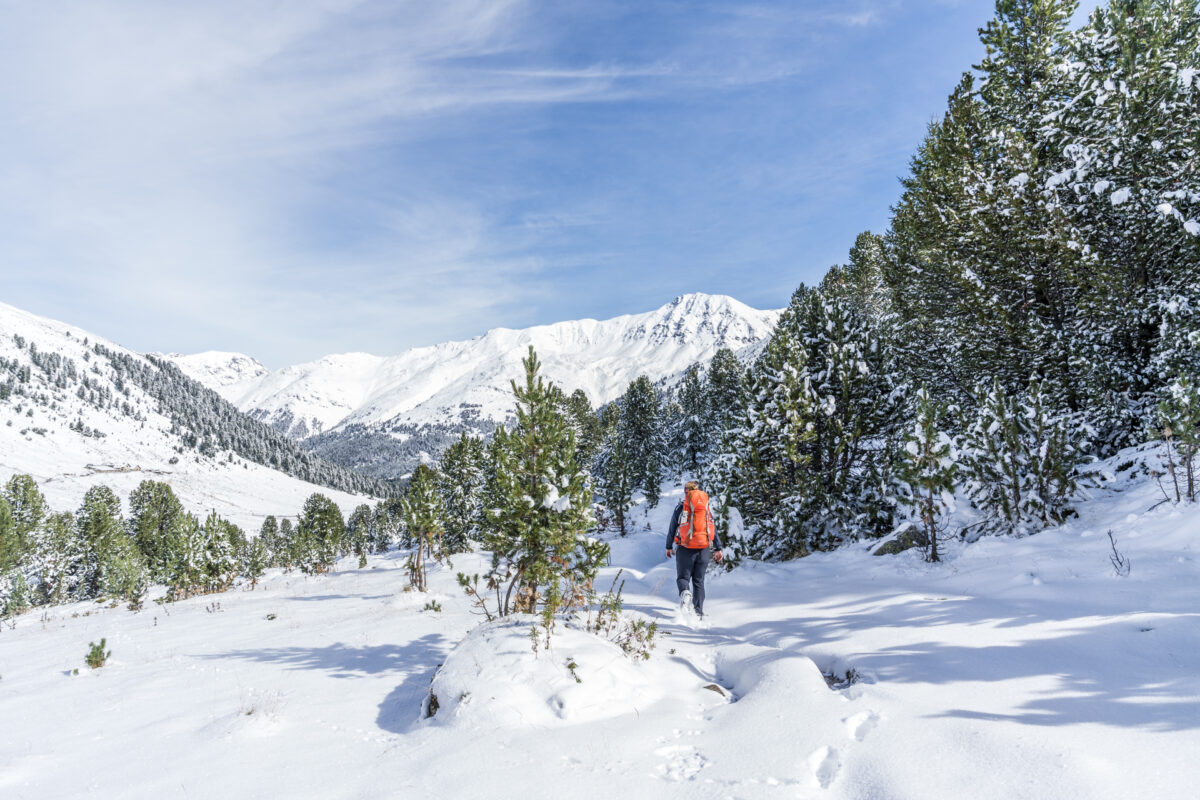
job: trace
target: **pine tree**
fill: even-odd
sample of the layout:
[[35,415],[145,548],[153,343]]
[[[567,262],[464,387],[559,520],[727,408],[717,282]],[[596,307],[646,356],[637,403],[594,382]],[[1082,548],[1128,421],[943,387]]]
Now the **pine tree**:
[[220,517],[214,510],[210,512],[201,530],[201,536],[203,544],[202,590],[209,593],[226,591],[236,580],[248,544],[244,533],[236,526]]
[[657,505],[664,469],[664,433],[662,427],[662,410],[659,395],[647,376],[640,376],[631,383],[620,402],[620,415],[616,434],[621,437],[631,465],[634,486],[641,490],[651,508]]
[[604,451],[599,471],[601,496],[604,506],[612,516],[612,521],[622,537],[628,535],[628,513],[633,503],[633,468],[626,451],[621,437],[613,436],[611,441]]
[[496,432],[483,533],[483,544],[494,553],[487,586],[495,591],[500,616],[515,612],[532,612],[541,607],[547,636],[552,627],[555,613],[575,605],[586,591],[607,554],[607,547],[587,535],[594,526],[587,476],[575,458],[575,436],[562,413],[559,390],[539,377],[540,364],[532,348],[524,361],[524,385],[512,384],[516,405],[516,421],[511,433],[502,427]]
[[1195,308],[1200,298],[1200,169],[1194,132],[1200,124],[1199,30],[1195,0],[1119,0],[1094,10],[1088,26],[1074,36],[1065,77],[1071,90],[1047,118],[1047,135],[1066,163],[1044,185],[1070,219],[1071,235],[1086,260],[1087,278],[1078,307],[1083,389],[1088,420],[1098,428],[1103,453],[1136,442],[1153,418],[1154,407],[1163,389],[1181,370],[1174,359],[1195,349],[1187,337],[1197,329],[1173,312]]
[[255,587],[269,565],[269,550],[260,536],[248,543],[241,569],[244,576],[250,580],[251,588]]
[[710,447],[708,439],[710,431],[708,397],[698,366],[692,365],[686,371],[679,390],[680,415],[672,437],[672,448],[678,463],[684,471],[693,476],[700,476],[702,469],[702,461],[708,454]]
[[386,552],[394,542],[400,539],[403,533],[402,505],[399,499],[394,498],[378,503],[373,514],[372,530],[374,535],[373,542],[374,551],[378,553]]
[[168,572],[168,541],[174,530],[180,525],[184,511],[170,486],[165,483],[147,480],[140,483],[130,496],[130,508],[129,531],[140,550],[145,557],[151,571],[151,578],[156,581],[164,580]]
[[1067,419],[1052,413],[1047,407],[1040,382],[1031,381],[1027,391],[1019,395],[1008,395],[996,381],[988,392],[983,392],[973,418],[965,423],[960,462],[964,486],[974,505],[989,515],[981,527],[983,531],[1016,532],[1031,531],[1062,522],[1071,513],[1070,504],[1080,489],[1079,472],[1084,462],[1087,443]]
[[443,455],[438,472],[439,478],[439,490],[445,510],[443,547],[450,554],[468,551],[469,539],[473,535],[481,513],[480,502],[484,480],[484,445],[482,440],[463,433],[457,441],[449,447]]
[[297,531],[290,518],[284,517],[279,524],[279,534],[280,548],[278,558],[282,563],[278,564],[289,571],[299,565],[305,552],[303,543],[299,537]]
[[776,556],[787,558],[804,555],[808,552],[802,519],[794,517],[795,508],[784,501],[796,496],[808,471],[811,454],[804,446],[814,437],[807,423],[813,418],[812,394],[807,373],[807,353],[802,344],[800,308],[805,292],[800,290],[783,314],[771,338],[750,372],[745,424],[728,437],[736,469],[726,488],[736,487],[739,506],[743,515],[756,529],[756,535],[749,544],[751,553],[759,557]]
[[8,566],[13,566],[32,551],[34,534],[47,515],[48,509],[44,498],[31,476],[19,474],[11,477],[5,486],[3,496],[7,503],[11,517],[11,524],[8,545],[3,544],[4,538],[0,533],[0,573]]
[[957,467],[953,442],[943,429],[947,408],[933,399],[923,386],[916,395],[916,419],[907,436],[896,467],[897,491],[899,501],[913,509],[919,519],[927,544],[927,561],[939,562],[938,533],[946,514],[955,508],[954,493],[957,483]]
[[205,534],[197,518],[189,513],[185,513],[170,537],[169,552],[167,559],[167,573],[165,577],[169,600],[179,600],[206,591],[206,569],[207,559]]
[[138,603],[149,586],[149,570],[135,542],[127,535],[121,515],[120,500],[108,486],[99,485],[88,489],[76,517],[78,529],[85,546],[83,585],[83,596],[89,598],[104,596],[129,600],[133,604]]
[[76,597],[79,589],[79,581],[84,568],[84,547],[77,531],[75,517],[69,512],[49,514],[39,529],[35,546],[36,555],[35,562],[39,575],[37,603],[56,605],[68,602]]
[[367,565],[366,556],[371,550],[374,537],[371,528],[373,521],[373,516],[370,506],[366,504],[359,504],[352,513],[346,524],[347,535],[351,552],[358,557],[358,568],[363,570]]
[[305,573],[324,573],[333,567],[341,552],[341,548],[345,534],[345,524],[340,509],[332,500],[320,493],[313,493],[305,502],[296,532],[297,550],[296,562]]
[[707,403],[706,418],[709,426],[703,438],[714,447],[718,447],[726,433],[742,426],[745,419],[747,398],[746,369],[731,350],[722,347],[713,357],[706,376],[705,389]]
[[286,567],[285,560],[281,556],[283,545],[280,534],[278,519],[273,515],[267,515],[260,528],[257,540],[262,543],[266,556],[266,567]]
[[20,562],[23,554],[23,547],[16,528],[11,507],[6,498],[0,497],[0,575],[15,569]]
[[580,388],[564,400],[564,408],[576,437],[577,446],[576,453],[581,468],[587,469],[597,455],[604,440],[604,434],[601,421],[595,413],[585,392]]
[[410,586],[418,591],[427,591],[427,560],[435,556],[440,559],[446,512],[439,488],[439,475],[430,467],[421,463],[414,472],[403,499],[404,524],[414,540],[414,547],[408,561]]

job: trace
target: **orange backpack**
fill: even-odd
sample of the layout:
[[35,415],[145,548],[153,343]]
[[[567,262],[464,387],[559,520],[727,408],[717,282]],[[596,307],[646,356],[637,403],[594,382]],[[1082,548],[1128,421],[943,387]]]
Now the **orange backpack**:
[[689,549],[703,549],[708,547],[712,541],[712,532],[710,528],[709,503],[709,495],[697,489],[687,493],[683,502],[683,509],[680,516],[680,525],[676,538],[676,542]]

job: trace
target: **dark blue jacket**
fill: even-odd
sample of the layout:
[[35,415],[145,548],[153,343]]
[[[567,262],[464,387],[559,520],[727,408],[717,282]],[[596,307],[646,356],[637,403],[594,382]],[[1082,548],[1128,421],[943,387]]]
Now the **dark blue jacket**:
[[[675,538],[678,533],[679,527],[679,523],[683,508],[683,501],[681,500],[673,512],[669,529],[667,533],[666,544],[666,550],[671,550],[675,545]],[[708,512],[710,530],[712,534],[712,546],[715,550],[719,551],[723,549],[719,539],[719,535],[715,526],[711,512],[711,507]]]

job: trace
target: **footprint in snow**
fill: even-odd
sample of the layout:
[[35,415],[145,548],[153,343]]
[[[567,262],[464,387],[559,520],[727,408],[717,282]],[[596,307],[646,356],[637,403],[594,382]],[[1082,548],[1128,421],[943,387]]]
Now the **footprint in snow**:
[[815,781],[820,788],[827,789],[835,779],[841,767],[841,761],[835,748],[824,746],[813,752],[808,759],[808,764],[811,770]]
[[694,747],[682,745],[659,748],[654,753],[665,760],[658,768],[659,775],[667,780],[677,782],[692,780],[707,764],[707,759]]
[[854,740],[861,742],[873,731],[880,719],[879,714],[871,711],[865,711],[848,717],[844,720],[848,733]]

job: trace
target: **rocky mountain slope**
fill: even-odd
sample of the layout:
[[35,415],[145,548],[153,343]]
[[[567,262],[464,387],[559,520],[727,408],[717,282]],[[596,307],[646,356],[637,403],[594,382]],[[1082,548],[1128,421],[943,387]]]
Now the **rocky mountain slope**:
[[386,487],[301,449],[295,442],[246,415],[165,360],[143,356],[77,328],[0,304],[0,481],[16,473],[31,473],[56,509],[74,509],[89,486],[104,482],[124,496],[144,478],[169,482],[189,509],[202,514],[214,509],[244,527],[257,528],[255,521],[265,514],[292,515],[298,512],[306,497],[317,490],[328,494],[348,511],[368,494],[380,494]]

